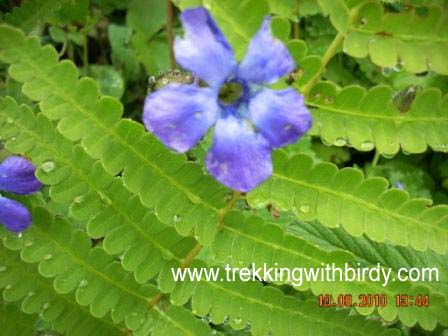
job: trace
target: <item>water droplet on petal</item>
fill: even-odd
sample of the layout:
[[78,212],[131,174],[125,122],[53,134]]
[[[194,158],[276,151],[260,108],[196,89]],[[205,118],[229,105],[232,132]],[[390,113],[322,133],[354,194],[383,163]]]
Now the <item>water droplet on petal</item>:
[[55,163],[52,161],[47,161],[43,163],[41,167],[42,170],[47,173],[51,172],[55,167]]
[[373,149],[374,147],[374,145],[372,141],[368,140],[364,141],[361,145],[361,150],[365,151],[369,151]]
[[310,206],[308,204],[304,204],[299,207],[300,212],[304,213],[308,213],[310,210]]

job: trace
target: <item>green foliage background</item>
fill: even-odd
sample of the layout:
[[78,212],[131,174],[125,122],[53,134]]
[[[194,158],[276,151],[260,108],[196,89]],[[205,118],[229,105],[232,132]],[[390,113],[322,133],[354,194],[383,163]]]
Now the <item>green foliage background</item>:
[[[202,0],[173,0],[173,9],[163,0],[25,0],[1,2],[0,51],[0,121],[1,157],[16,153],[29,158],[37,167],[37,177],[46,185],[40,194],[19,198],[33,213],[33,225],[18,237],[0,227],[0,335],[339,335],[448,335],[448,328],[448,86],[448,3],[444,0]],[[172,153],[142,128],[140,117],[148,79],[170,69],[169,46],[167,39],[167,11],[174,10],[174,34],[182,34],[177,14],[185,8],[199,5],[209,8],[240,59],[265,14],[273,14],[272,30],[288,47],[299,66],[287,82],[283,79],[276,87],[292,86],[303,93],[314,120],[313,130],[298,143],[274,152],[274,174],[267,182],[246,195],[231,192],[206,174],[202,163],[208,140],[185,155]],[[385,287],[373,282],[344,283],[314,282],[295,287],[285,283],[237,282],[173,282],[170,267],[221,267],[228,263],[238,268],[253,263],[284,267],[320,267],[322,263],[377,265],[397,271],[401,267],[439,267],[440,282],[394,282]],[[385,293],[390,301],[386,308],[333,309],[317,307],[316,296],[323,293],[351,295]],[[430,294],[430,307],[396,308],[393,297],[397,294]]]

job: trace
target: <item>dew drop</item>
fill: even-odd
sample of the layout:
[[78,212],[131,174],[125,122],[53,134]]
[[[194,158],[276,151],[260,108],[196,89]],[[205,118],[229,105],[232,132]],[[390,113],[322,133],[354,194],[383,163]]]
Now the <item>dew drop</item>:
[[25,247],[29,247],[33,245],[33,242],[31,241],[25,241],[24,244]]
[[310,210],[310,206],[308,204],[304,204],[299,207],[300,212],[304,213],[308,213]]
[[85,287],[88,283],[89,282],[85,279],[82,279],[80,282],[78,287]]
[[52,258],[53,257],[52,254],[46,254],[43,258],[46,260],[48,260]]
[[47,173],[51,172],[55,167],[55,163],[52,161],[47,161],[43,163],[41,167],[42,170]]
[[363,27],[368,23],[368,19],[364,17],[359,20],[359,26],[361,27]]
[[367,140],[365,141],[361,144],[361,150],[365,151],[369,151],[373,149],[374,147],[374,145],[372,141]]
[[31,297],[35,295],[35,292],[30,291],[28,294],[28,297]]
[[82,196],[78,196],[74,198],[74,202],[77,203],[81,203],[84,199],[84,197]]
[[334,145],[338,146],[342,146],[346,145],[346,139],[341,137],[339,138],[338,138],[334,141]]
[[384,77],[389,77],[393,72],[394,71],[393,68],[385,67],[381,69],[381,72]]
[[50,303],[48,302],[44,304],[42,308],[44,310],[48,309],[50,307]]
[[334,98],[329,96],[327,97],[326,97],[324,101],[326,105],[327,104],[332,104],[334,102]]
[[240,318],[235,318],[234,320],[233,318],[233,323],[236,325],[240,325],[242,323],[242,319]]
[[320,94],[319,92],[315,94],[314,97],[316,99],[322,98],[321,97],[321,92]]
[[7,267],[5,266],[0,266],[0,272],[3,272],[7,270]]
[[13,285],[9,284],[4,288],[7,290],[11,289],[13,287],[11,286]]
[[22,237],[22,233],[20,233],[22,232],[18,233],[16,237],[19,239],[23,238]]
[[176,214],[173,216],[173,222],[175,223],[179,223],[182,219],[180,215]]

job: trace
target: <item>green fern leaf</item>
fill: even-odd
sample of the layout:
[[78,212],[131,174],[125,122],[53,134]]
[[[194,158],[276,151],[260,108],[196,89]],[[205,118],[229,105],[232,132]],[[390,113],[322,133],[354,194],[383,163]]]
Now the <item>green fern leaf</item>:
[[421,14],[415,9],[402,13],[385,13],[382,5],[377,2],[367,2],[359,11],[358,18],[348,30],[343,47],[344,52],[354,57],[369,57],[378,66],[391,68],[398,67],[413,73],[418,73],[430,70],[443,75],[448,75],[448,65],[446,61],[446,54],[448,54],[448,17],[442,7],[429,5],[426,14]]
[[31,31],[32,29],[36,27],[39,22],[45,22],[54,13],[60,9],[63,1],[57,0],[24,0],[19,7],[14,8],[11,13],[7,13],[3,18],[6,23],[13,25],[22,29],[27,32]]
[[274,172],[272,177],[265,183],[248,195],[248,200],[251,205],[257,208],[272,204],[277,208],[283,210],[293,210],[299,219],[308,220],[316,219],[326,226],[331,227],[343,226],[350,235],[357,236],[365,234],[372,239],[379,242],[387,241],[404,246],[409,245],[418,250],[422,251],[428,248],[440,253],[448,252],[448,206],[440,205],[429,207],[432,201],[424,199],[410,199],[407,193],[398,189],[388,189],[388,181],[382,178],[371,178],[365,179],[361,171],[354,168],[346,168],[339,170],[335,165],[328,163],[314,164],[312,159],[305,155],[297,155],[289,159],[283,151],[277,151],[274,155]]
[[438,89],[428,89],[417,94],[408,111],[403,113],[394,105],[393,92],[389,86],[376,86],[368,91],[358,86],[351,86],[338,90],[334,84],[327,82],[323,82],[313,86],[306,104],[311,107],[314,124],[311,134],[321,136],[323,142],[340,146],[348,144],[360,151],[372,150],[375,146],[380,153],[391,155],[397,153],[400,148],[409,153],[421,153],[426,151],[428,146],[437,151],[448,152],[448,94],[442,98],[441,93]]
[[144,130],[142,125],[126,119],[121,119],[122,107],[118,100],[108,97],[99,98],[98,86],[92,79],[86,78],[77,81],[77,69],[71,61],[57,62],[57,54],[52,46],[40,47],[37,37],[25,38],[22,32],[7,26],[0,26],[0,47],[2,51],[1,60],[12,64],[9,70],[12,77],[20,82],[24,82],[23,92],[32,99],[40,102],[41,112],[51,119],[58,120],[58,130],[67,138],[74,141],[81,140],[83,147],[91,157],[100,160],[106,171],[113,175],[121,172],[127,189],[131,192],[139,194],[142,203],[148,207],[154,207],[157,215],[162,222],[172,225],[183,235],[189,235],[193,228],[196,236],[202,244],[209,245],[215,236],[220,209],[224,207],[227,190],[210,176],[205,176],[200,166],[186,161],[186,157],[169,151],[151,135]]
[[7,303],[2,299],[0,297],[0,324],[2,327],[2,333],[5,335],[27,336],[32,335],[34,329],[34,325],[36,320],[36,316],[24,314],[16,304]]
[[[98,335],[121,335],[124,329],[105,318],[94,318],[90,313],[88,309],[77,304],[73,295],[60,295],[54,289],[50,280],[40,276],[35,265],[28,264],[22,261],[17,252],[9,251],[0,244],[0,262],[3,271],[0,274],[0,288],[3,288],[3,299],[8,302],[20,302],[22,311],[27,314],[41,314],[42,319],[51,323],[56,330],[67,335],[85,335],[91,333],[95,333]],[[17,335],[17,331],[3,335]],[[0,315],[0,321],[4,316],[3,311]],[[5,326],[8,328],[9,324],[1,324]],[[19,322],[18,316],[14,315]]]
[[421,252],[405,247],[375,242],[365,236],[357,237],[350,236],[342,227],[331,229],[322,225],[317,222],[300,222],[296,221],[289,226],[288,231],[326,250],[333,250],[337,249],[348,250],[359,260],[364,264],[376,265],[378,263],[386,267],[396,270],[402,267],[409,269],[414,267],[419,268],[437,268],[440,273],[439,281],[425,282],[420,284],[431,287],[431,292],[437,292],[442,294],[447,298],[448,288],[448,260],[442,256],[431,251]]
[[[163,319],[182,335],[208,335],[211,331],[205,323],[197,323],[193,315],[187,311],[181,313],[178,308],[166,312],[162,301],[159,305],[151,306],[151,301],[161,293],[155,286],[149,284],[141,285],[136,282],[130,273],[126,272],[114,258],[106,254],[100,246],[91,249],[91,241],[83,231],[73,229],[68,222],[60,218],[54,219],[48,211],[41,207],[31,208],[33,225],[19,237],[12,234],[2,229],[3,243],[6,248],[14,250],[21,250],[21,258],[28,263],[38,263],[38,270],[41,275],[48,278],[54,278],[53,285],[57,293],[63,294],[74,293],[78,304],[82,306],[90,306],[90,312],[94,317],[102,318],[110,312],[113,323],[120,323],[125,322],[127,328],[134,331],[136,335],[148,335],[155,318]],[[182,320],[188,317],[189,321],[185,325],[173,319],[177,316]]]
[[[191,282],[187,278],[185,282],[171,283],[171,302],[177,305],[182,305],[191,299],[192,312],[200,316],[209,316],[213,324],[220,324],[227,321],[233,329],[238,330],[244,329],[249,324],[252,335],[266,335],[270,333],[274,335],[289,335],[307,333],[312,331],[313,335],[359,335],[397,335],[397,330],[384,328],[376,321],[371,320],[367,322],[364,318],[357,316],[349,316],[347,312],[330,309],[324,311],[313,301],[303,301],[291,296],[287,296],[278,289],[263,285],[258,282],[243,282],[238,280],[234,282],[220,281],[211,281]],[[207,267],[204,263],[195,260],[189,269]],[[168,279],[172,275],[167,275]]]
[[193,239],[180,237],[174,229],[163,224],[145,207],[141,203],[139,199],[124,188],[122,179],[110,176],[102,167],[101,163],[89,157],[81,146],[75,145],[60,134],[51,121],[41,114],[36,117],[27,105],[20,106],[10,97],[0,100],[0,124],[7,124],[0,129],[0,134],[10,152],[27,156],[38,166],[37,177],[44,183],[50,186],[49,194],[52,199],[68,208],[71,216],[78,221],[87,222],[86,228],[89,236],[95,239],[104,238],[104,248],[107,253],[114,255],[121,255],[121,263],[126,270],[134,272],[135,279],[140,283],[145,283],[159,272],[161,268],[168,267],[173,263],[179,264],[195,243]]
[[[340,249],[328,251],[306,240],[290,235],[286,235],[279,226],[263,222],[261,218],[252,216],[244,218],[239,212],[232,212],[225,218],[223,228],[217,236],[212,248],[218,262],[223,263],[228,263],[236,267],[246,266],[254,263],[256,267],[263,267],[264,263],[268,267],[286,268],[290,270],[299,267],[319,269],[324,265],[334,265],[342,269],[343,274],[346,263],[356,268],[358,260],[352,253]],[[290,284],[294,285],[296,289],[305,290],[310,288],[315,295],[326,293],[332,294],[334,298],[341,294],[350,294],[357,299],[360,294],[386,294],[389,303],[386,308],[378,308],[378,314],[387,321],[392,321],[398,317],[406,326],[411,326],[418,322],[427,330],[432,330],[439,323],[448,325],[448,304],[446,296],[424,284],[415,284],[411,281],[405,282],[391,282],[385,287],[383,283],[370,281],[341,281],[337,278],[333,281],[324,281],[319,277],[312,281],[307,281],[303,273],[301,278]],[[397,293],[409,293],[409,295],[430,294],[431,298],[431,306],[423,310],[418,307],[398,308],[393,304]],[[372,314],[376,307],[356,307],[357,311],[364,315]],[[383,267],[389,266],[381,263]]]

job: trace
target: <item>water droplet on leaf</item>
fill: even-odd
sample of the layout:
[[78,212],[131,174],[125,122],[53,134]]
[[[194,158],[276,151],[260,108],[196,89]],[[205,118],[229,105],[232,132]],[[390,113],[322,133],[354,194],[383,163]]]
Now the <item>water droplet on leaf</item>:
[[346,139],[341,137],[342,138],[338,138],[334,141],[334,145],[339,146],[344,146],[346,143]]
[[5,266],[0,266],[0,272],[3,272],[7,270],[7,267]]
[[305,204],[301,205],[299,209],[300,211],[300,212],[304,213],[308,213],[310,210],[310,206],[308,204]]
[[175,223],[179,223],[182,219],[180,215],[176,214],[173,216],[173,222]]
[[374,147],[374,145],[372,141],[368,140],[364,141],[361,145],[361,149],[364,151],[369,151],[373,149]]
[[48,260],[52,258],[52,254],[46,254],[43,258],[46,260]]
[[55,163],[52,161],[47,161],[43,163],[41,167],[42,170],[47,173],[51,172],[55,167]]
[[241,324],[242,323],[242,319],[240,318],[235,318],[233,321],[234,324],[237,325]]
[[381,72],[384,77],[388,77],[392,74],[394,70],[393,69],[388,67],[383,67],[385,68],[382,68]]

